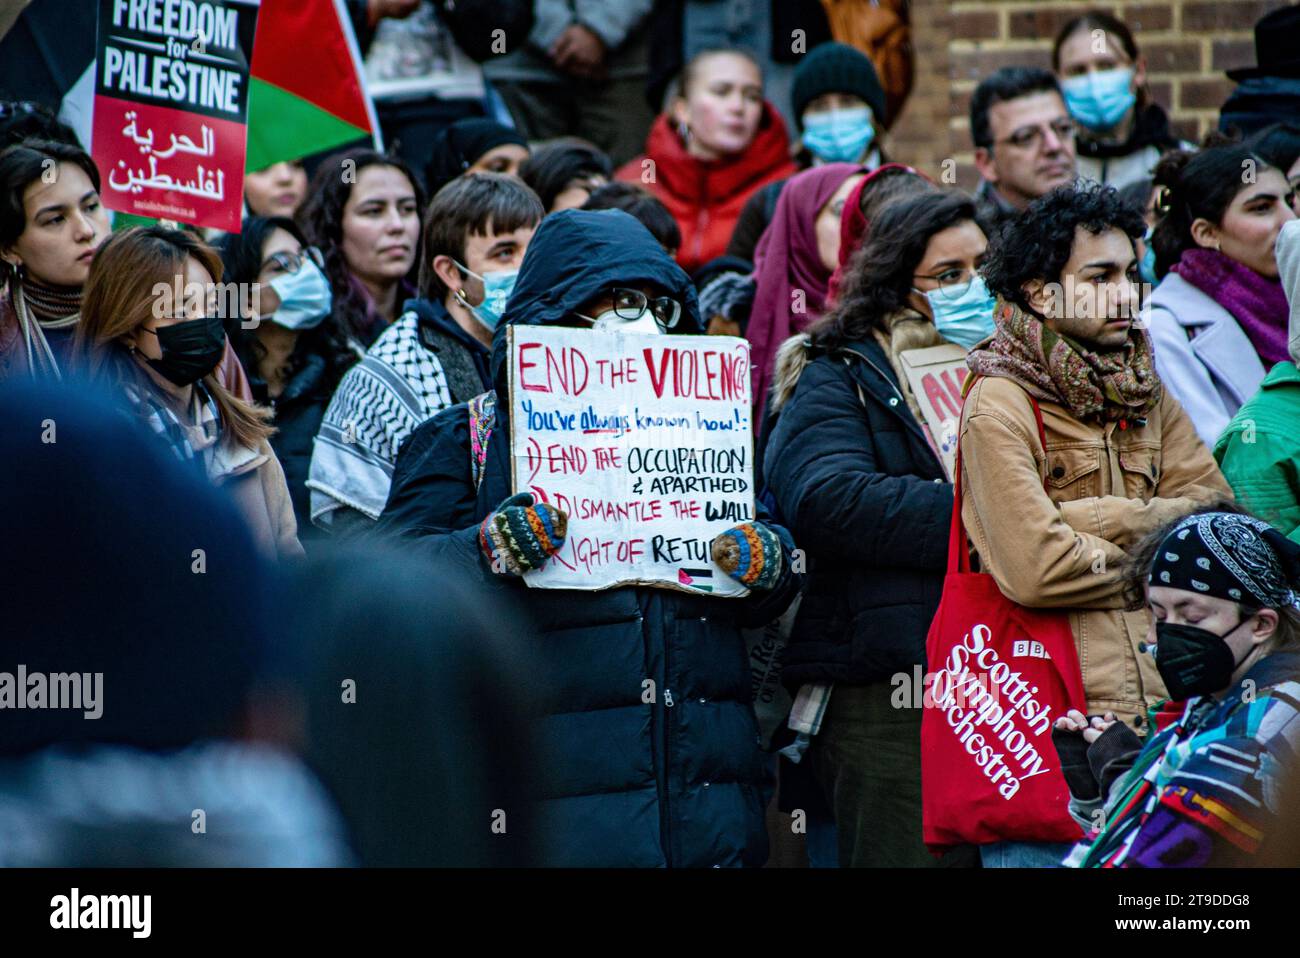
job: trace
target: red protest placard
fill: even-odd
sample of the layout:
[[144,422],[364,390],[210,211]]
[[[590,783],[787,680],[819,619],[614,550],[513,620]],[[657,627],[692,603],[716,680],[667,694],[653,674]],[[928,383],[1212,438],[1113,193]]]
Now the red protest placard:
[[240,226],[250,59],[259,0],[100,0],[92,152],[103,178],[102,199],[110,209],[145,217],[160,218],[237,232]]

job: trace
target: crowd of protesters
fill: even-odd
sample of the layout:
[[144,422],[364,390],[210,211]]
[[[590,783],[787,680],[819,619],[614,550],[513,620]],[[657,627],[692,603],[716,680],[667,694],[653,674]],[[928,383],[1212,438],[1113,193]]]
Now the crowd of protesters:
[[[867,52],[833,38],[820,4],[755,4],[742,24],[714,2],[535,2],[528,44],[474,72],[488,115],[455,108],[387,153],[363,145],[248,172],[241,229],[210,235],[169,223],[121,228],[100,202],[101,171],[51,103],[0,103],[0,460],[5,461],[0,546],[18,603],[4,666],[102,672],[120,709],[100,725],[26,713],[0,739],[0,864],[760,866],[772,855],[772,802],[797,815],[812,866],[1000,867],[1244,865],[1278,860],[1273,843],[1292,833],[1300,725],[1300,447],[1300,223],[1300,59],[1262,38],[1300,31],[1300,8],[1282,8],[1257,24],[1259,60],[1202,144],[1179,140],[1148,88],[1142,50],[1128,25],[1105,11],[1076,16],[1055,36],[1048,69],[990,69],[969,100],[978,190],[888,158],[888,132],[909,92],[895,44]],[[529,589],[522,579],[558,553],[575,519],[512,488],[506,328],[523,325],[654,335],[744,336],[752,357],[754,516],[713,539],[712,560],[749,590],[733,599],[639,584],[594,591]],[[1073,636],[1083,699],[1051,728],[1078,840],[926,841],[921,709],[897,705],[897,677],[929,670],[927,639],[949,582],[956,535],[1009,604],[1059,614]],[[784,620],[782,681],[794,703],[773,742],[758,734],[744,632]],[[909,377],[906,353],[944,347],[967,369],[952,436],[937,434]],[[382,21],[410,16],[419,3],[350,3],[363,49]],[[229,839],[194,850],[181,841],[200,806]],[[791,57],[778,41],[802,17],[818,17],[807,52]],[[176,291],[226,282],[242,291],[233,308]]]

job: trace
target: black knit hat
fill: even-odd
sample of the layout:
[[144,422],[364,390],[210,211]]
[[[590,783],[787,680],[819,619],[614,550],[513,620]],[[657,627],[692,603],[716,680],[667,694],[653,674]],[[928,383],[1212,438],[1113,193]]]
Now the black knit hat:
[[878,124],[882,126],[887,122],[885,93],[871,59],[854,47],[839,42],[828,42],[820,45],[804,56],[795,71],[791,95],[795,116],[802,131],[802,114],[809,103],[817,97],[827,93],[847,93],[857,95],[870,106]]
[[426,185],[430,196],[435,195],[442,186],[459,176],[488,151],[505,144],[515,144],[527,148],[528,142],[518,131],[487,118],[473,117],[455,121],[439,132],[433,142],[429,161],[425,171]]

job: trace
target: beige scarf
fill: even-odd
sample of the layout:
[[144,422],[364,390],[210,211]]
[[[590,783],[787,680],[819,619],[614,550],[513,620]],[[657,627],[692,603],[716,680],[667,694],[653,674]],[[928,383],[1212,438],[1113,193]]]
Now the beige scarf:
[[884,330],[878,326],[873,328],[875,338],[884,350],[895,373],[901,391],[911,412],[918,423],[925,425],[924,415],[912,390],[900,359],[900,354],[905,351],[942,345],[948,342],[938,332],[933,322],[915,310],[905,308],[884,319]]

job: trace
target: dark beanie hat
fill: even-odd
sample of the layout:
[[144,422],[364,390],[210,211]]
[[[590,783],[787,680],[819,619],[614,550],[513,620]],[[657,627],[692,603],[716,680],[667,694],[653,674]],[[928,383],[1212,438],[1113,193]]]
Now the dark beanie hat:
[[791,95],[795,115],[801,130],[803,113],[810,102],[823,94],[835,92],[857,95],[870,106],[878,124],[884,125],[887,119],[885,94],[871,59],[854,47],[839,42],[828,42],[819,45],[803,57],[795,71]]
[[527,140],[517,131],[488,118],[469,118],[452,122],[435,137],[431,151],[431,157],[426,169],[426,184],[429,195],[433,195],[444,185],[459,176],[488,151],[505,144],[516,144],[527,148]]

